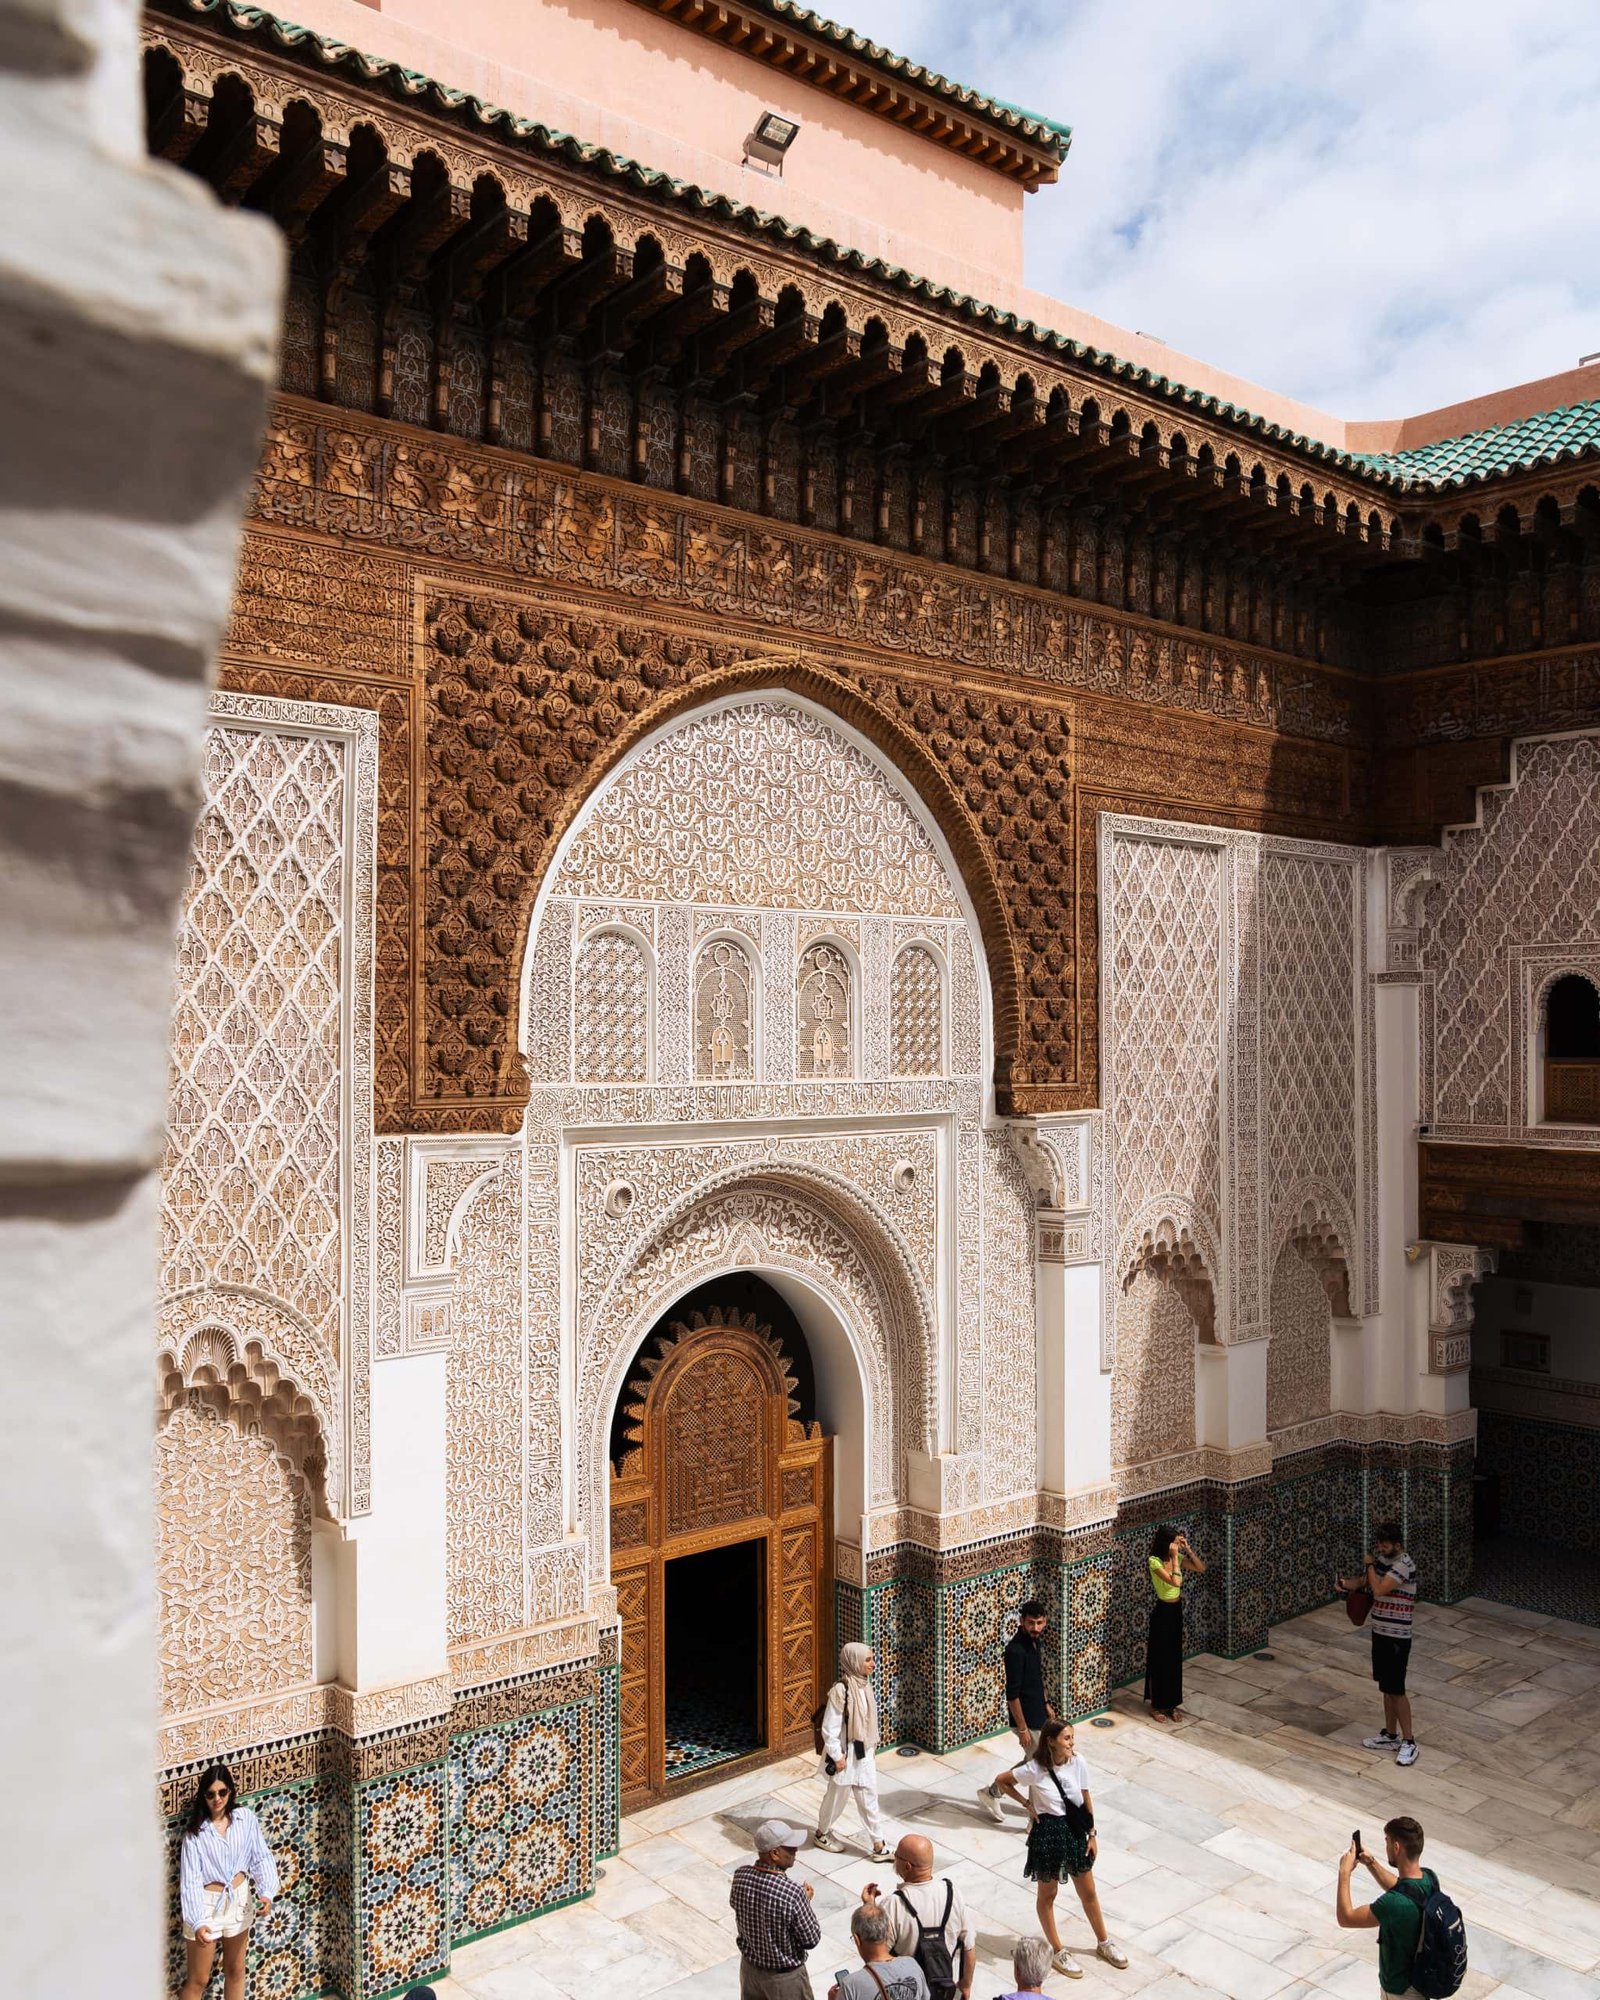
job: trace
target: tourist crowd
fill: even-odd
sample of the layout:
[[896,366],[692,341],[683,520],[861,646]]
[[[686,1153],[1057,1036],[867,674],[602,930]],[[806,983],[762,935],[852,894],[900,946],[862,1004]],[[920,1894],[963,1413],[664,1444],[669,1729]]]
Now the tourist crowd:
[[[814,1719],[825,1789],[811,1848],[844,1852],[837,1823],[852,1800],[873,1861],[892,1864],[897,1882],[888,1895],[876,1880],[866,1884],[849,1928],[861,1964],[836,1970],[828,2000],[970,2000],[977,1966],[973,1918],[954,1879],[938,1876],[932,1841],[909,1832],[891,1849],[884,1835],[876,1762],[880,1731],[871,1647],[852,1642],[840,1652],[840,1674]],[[1084,1970],[1065,1942],[1055,1908],[1060,1884],[1070,1880],[1101,1961],[1117,1971],[1128,1967],[1128,1953],[1109,1933],[1094,1877],[1098,1846],[1090,1774],[1072,1723],[1059,1715],[1046,1687],[1045,1606],[1033,1599],[1020,1606],[1018,1629],[1004,1648],[1005,1699],[1021,1756],[977,1791],[978,1807],[1003,1826],[1007,1799],[1022,1807],[1028,1822],[1022,1874],[1033,1883],[1040,1934],[1015,1943],[1011,2000],[1039,1993],[1050,1971],[1078,1979]],[[213,1764],[199,1779],[180,1849],[180,1906],[188,1963],[180,2000],[201,2000],[221,1948],[225,2000],[243,2000],[247,1937],[279,1891],[277,1864],[254,1814],[239,1802],[227,1767]],[[1378,1930],[1380,1995],[1449,2000],[1465,1971],[1465,1935],[1460,1916],[1422,1860],[1424,1832],[1414,1817],[1399,1816],[1384,1827],[1386,1861],[1380,1863],[1354,1836],[1338,1867],[1336,1918],[1343,1928]],[[730,1896],[738,1932],[741,2000],[815,2000],[807,1959],[822,1940],[810,1881],[791,1872],[808,1842],[806,1831],[770,1818],[755,1829],[756,1860],[735,1869]],[[1372,1627],[1372,1673],[1383,1699],[1384,1727],[1365,1744],[1409,1767],[1419,1756],[1406,1689],[1417,1573],[1397,1523],[1383,1522],[1361,1575],[1337,1581]],[[1164,1525],[1152,1539],[1145,1696],[1154,1720],[1173,1725],[1183,1714],[1183,1594],[1185,1574],[1203,1574],[1206,1565],[1181,1531]],[[1366,1868],[1381,1892],[1371,1903],[1355,1905],[1350,1887],[1357,1866]],[[429,2000],[431,1989],[417,1988],[410,2000]]]

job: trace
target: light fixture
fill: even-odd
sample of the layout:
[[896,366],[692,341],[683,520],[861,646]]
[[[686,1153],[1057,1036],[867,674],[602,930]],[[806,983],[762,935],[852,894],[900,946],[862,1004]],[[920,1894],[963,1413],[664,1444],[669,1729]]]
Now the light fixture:
[[797,122],[770,111],[764,111],[758,118],[753,129],[744,140],[743,164],[758,163],[767,171],[775,171],[781,178],[784,157],[800,130]]

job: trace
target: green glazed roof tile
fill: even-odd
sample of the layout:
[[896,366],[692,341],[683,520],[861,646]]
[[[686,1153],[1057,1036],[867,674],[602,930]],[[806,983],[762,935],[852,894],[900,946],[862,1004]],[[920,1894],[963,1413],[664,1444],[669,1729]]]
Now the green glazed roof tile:
[[1581,457],[1600,449],[1600,403],[1600,399],[1537,413],[1502,425],[1485,428],[1396,453],[1366,455],[1366,462],[1407,482],[1421,482],[1438,489]]

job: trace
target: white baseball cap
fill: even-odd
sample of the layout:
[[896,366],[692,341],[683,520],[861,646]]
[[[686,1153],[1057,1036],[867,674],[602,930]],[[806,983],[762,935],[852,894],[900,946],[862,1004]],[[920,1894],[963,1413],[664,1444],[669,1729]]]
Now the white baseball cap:
[[791,1827],[781,1820],[770,1819],[758,1825],[754,1833],[754,1844],[758,1854],[764,1855],[778,1848],[798,1850],[803,1846],[806,1837],[803,1831]]

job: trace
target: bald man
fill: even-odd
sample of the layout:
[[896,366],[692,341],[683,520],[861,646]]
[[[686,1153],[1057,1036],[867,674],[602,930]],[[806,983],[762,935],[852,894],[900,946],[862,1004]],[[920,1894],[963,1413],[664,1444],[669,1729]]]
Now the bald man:
[[[929,1838],[909,1833],[901,1838],[892,1856],[899,1886],[882,1906],[892,1923],[891,1953],[916,1959],[924,1971],[932,2000],[970,2000],[976,1966],[975,1929],[959,1890],[947,1877],[936,1877],[934,1849]],[[863,1904],[874,1907],[881,1905],[879,1885],[870,1882],[863,1892]],[[936,1979],[935,1972],[943,1970],[937,1946],[941,1943],[953,1977]]]

